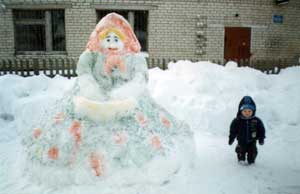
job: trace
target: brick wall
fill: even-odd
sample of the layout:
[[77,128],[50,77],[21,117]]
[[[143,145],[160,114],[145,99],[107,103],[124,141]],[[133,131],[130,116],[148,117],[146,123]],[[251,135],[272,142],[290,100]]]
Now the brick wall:
[[180,59],[186,59],[195,58],[195,51],[196,47],[195,44],[196,38],[195,33],[196,27],[197,3],[192,1],[188,2],[183,2],[185,1],[175,3],[171,1],[162,1],[158,4],[158,8],[150,12],[149,35],[149,53],[154,56],[161,57],[167,56]]
[[0,8],[0,57],[10,57],[14,55],[14,44],[13,27],[12,14],[11,10],[2,11]]
[[96,24],[96,10],[91,8],[90,3],[73,3],[72,8],[68,9],[65,10],[65,14],[66,36],[66,46],[67,52],[69,56],[73,56],[75,57],[80,55],[85,49],[86,43],[91,33],[94,29]]
[[[19,6],[28,6],[32,7],[37,6],[44,5],[49,7],[67,4],[65,11],[66,43],[66,48],[68,56],[78,57],[85,48],[85,45],[89,36],[96,24],[96,7],[103,6],[116,8],[127,6],[132,7],[139,6],[149,10],[148,37],[148,50],[150,57],[184,59],[199,59],[203,60],[212,59],[223,59],[224,47],[224,27],[251,27],[251,52],[255,58],[267,58],[292,57],[300,53],[300,1],[296,0],[292,0],[286,5],[278,6],[274,5],[273,0],[253,0],[249,1],[233,0],[163,0],[84,0],[80,1],[76,0],[1,0],[6,6],[6,10],[0,9],[0,57],[14,57],[14,40],[12,12],[12,8]],[[206,40],[203,55],[195,54],[198,47],[196,43],[197,38],[196,34],[197,28],[196,24],[199,16],[203,19],[207,26],[203,29]],[[274,24],[272,21],[272,14],[283,15],[284,19],[283,24]],[[236,18],[235,14],[240,14]]]

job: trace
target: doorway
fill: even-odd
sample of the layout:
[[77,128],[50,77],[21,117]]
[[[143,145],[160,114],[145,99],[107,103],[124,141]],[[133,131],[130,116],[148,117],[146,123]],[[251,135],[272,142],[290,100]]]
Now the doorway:
[[249,60],[251,56],[250,50],[251,46],[251,28],[243,27],[225,27],[224,48],[224,59],[227,60],[239,60],[237,61],[244,60]]

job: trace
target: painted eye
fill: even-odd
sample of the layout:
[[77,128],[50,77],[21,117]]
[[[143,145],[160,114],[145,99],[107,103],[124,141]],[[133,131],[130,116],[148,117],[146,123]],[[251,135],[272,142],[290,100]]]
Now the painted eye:
[[110,42],[110,39],[105,40],[108,42]]
[[116,41],[114,42],[118,42],[118,39],[117,38],[113,39]]

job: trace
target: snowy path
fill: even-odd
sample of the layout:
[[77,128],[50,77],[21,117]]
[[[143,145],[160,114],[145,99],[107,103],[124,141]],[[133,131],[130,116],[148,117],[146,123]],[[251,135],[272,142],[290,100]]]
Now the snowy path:
[[[274,144],[278,142],[268,142],[262,147],[258,147],[259,154],[255,165],[249,166],[244,166],[237,163],[234,151],[235,146],[227,146],[228,137],[217,137],[207,134],[198,133],[195,137],[197,140],[197,151],[198,155],[197,164],[197,169],[195,172],[194,177],[198,183],[198,190],[203,191],[203,193],[214,193],[229,194],[236,193],[259,194],[280,193],[283,194],[295,194],[300,193],[300,177],[299,164],[295,166],[285,163],[283,158],[279,162],[277,159],[281,158],[282,152],[286,147],[280,148],[283,150],[273,149]],[[297,162],[295,161],[290,161],[290,163]]]

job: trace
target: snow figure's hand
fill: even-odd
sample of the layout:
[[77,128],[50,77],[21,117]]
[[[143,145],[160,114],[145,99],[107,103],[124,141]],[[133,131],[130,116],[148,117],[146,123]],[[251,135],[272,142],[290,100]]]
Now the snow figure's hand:
[[39,138],[42,132],[43,131],[39,128],[35,128],[33,132],[33,137],[37,139],[38,138]]
[[126,66],[122,58],[118,55],[109,55],[106,60],[105,63],[104,68],[104,72],[109,75],[111,74],[113,69],[116,68],[122,73],[125,73],[126,71]]
[[[78,95],[81,96],[88,98],[92,100],[101,100],[105,99],[105,93],[101,87],[100,87],[98,82],[95,79],[95,77],[93,77],[92,73],[86,73],[82,75],[79,75],[77,79],[78,81],[79,91]],[[100,82],[106,85],[108,85],[102,81]]]
[[103,170],[102,157],[98,154],[93,152],[93,153],[90,154],[89,160],[91,168],[94,170],[96,176],[99,176],[103,174]]

